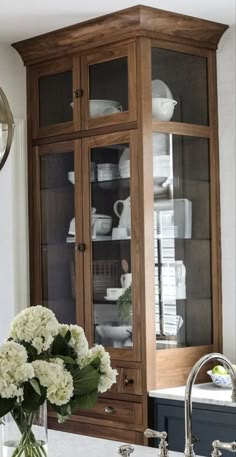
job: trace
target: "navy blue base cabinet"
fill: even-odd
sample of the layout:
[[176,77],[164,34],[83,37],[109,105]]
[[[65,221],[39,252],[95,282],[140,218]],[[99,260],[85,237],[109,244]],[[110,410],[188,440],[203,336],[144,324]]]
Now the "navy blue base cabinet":
[[[193,403],[192,429],[195,453],[199,455],[210,456],[212,451],[212,441],[218,439],[222,441],[236,441],[236,407],[229,407],[200,403]],[[149,399],[150,405],[150,415],[149,422],[150,428],[160,431],[166,431],[168,434],[168,439],[169,449],[175,451],[184,452],[184,402],[171,400],[151,398]],[[153,440],[151,445],[157,447],[158,444],[157,440]],[[228,453],[222,451],[222,455],[226,457]]]

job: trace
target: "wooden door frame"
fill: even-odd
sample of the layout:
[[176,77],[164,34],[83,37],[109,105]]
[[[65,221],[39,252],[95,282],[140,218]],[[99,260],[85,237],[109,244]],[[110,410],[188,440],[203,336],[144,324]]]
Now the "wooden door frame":
[[[130,122],[137,120],[136,103],[137,105],[136,98],[137,95],[136,90],[136,47],[135,42],[129,42],[110,47],[105,47],[95,52],[81,57],[81,85],[83,90],[82,103],[82,129],[89,129]],[[116,59],[123,57],[127,57],[128,61],[128,111],[117,113],[107,116],[102,116],[94,118],[89,118],[88,114],[89,100],[89,66]]]
[[90,161],[89,152],[91,148],[126,143],[130,143],[131,165],[131,198],[133,202],[131,214],[132,238],[132,251],[131,255],[132,263],[131,267],[133,276],[133,287],[132,292],[135,305],[135,311],[133,317],[133,324],[134,330],[133,340],[134,344],[132,349],[120,349],[108,348],[111,357],[116,360],[133,361],[141,361],[141,343],[139,335],[141,330],[142,320],[140,313],[141,308],[140,303],[140,260],[139,256],[140,242],[139,223],[140,219],[139,208],[139,179],[136,140],[136,131],[126,131],[122,132],[107,134],[86,138],[82,140],[83,169],[83,206],[84,210],[83,217],[83,226],[85,250],[84,255],[84,275],[85,281],[84,285],[85,293],[85,308],[87,313],[85,317],[85,323],[86,333],[90,344],[93,344],[93,319],[92,296],[92,258],[91,235],[91,197],[90,174]]

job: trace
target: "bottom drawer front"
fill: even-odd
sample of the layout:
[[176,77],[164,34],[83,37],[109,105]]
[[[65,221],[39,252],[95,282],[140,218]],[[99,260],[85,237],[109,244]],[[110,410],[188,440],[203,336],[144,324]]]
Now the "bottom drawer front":
[[105,439],[109,439],[124,442],[136,444],[143,444],[143,433],[137,432],[130,430],[125,429],[108,427],[103,425],[99,425],[84,423],[76,422],[68,420],[67,422],[62,424],[58,423],[57,419],[49,417],[48,420],[48,427],[55,430],[86,435]]
[[97,418],[110,421],[119,422],[126,424],[133,424],[137,425],[142,424],[142,405],[138,403],[119,401],[113,400],[99,399],[95,407],[88,411],[78,410],[79,415],[86,416],[92,416],[93,418]]

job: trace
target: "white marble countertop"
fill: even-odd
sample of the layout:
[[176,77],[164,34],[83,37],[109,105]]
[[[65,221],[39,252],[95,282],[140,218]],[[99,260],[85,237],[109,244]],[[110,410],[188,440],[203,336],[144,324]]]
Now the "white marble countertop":
[[[193,402],[202,403],[225,406],[236,407],[236,403],[231,401],[231,389],[227,389],[215,386],[213,383],[207,383],[203,384],[193,385],[192,400]],[[153,390],[149,391],[149,396],[152,397],[165,399],[176,400],[184,400],[185,390],[185,386],[181,386],[179,387],[168,388]]]
[[[49,430],[49,457],[73,457],[86,455],[90,457],[103,457],[105,456],[114,457],[118,456],[117,450],[119,446],[126,443],[80,435]],[[134,444],[135,450],[131,457],[158,457],[158,449],[139,445]],[[182,457],[181,453],[170,451],[169,453],[169,457]]]
[[[119,446],[126,443],[80,435],[56,431],[54,430],[48,430],[48,457],[81,457],[85,456],[94,457],[102,457],[106,456],[111,457],[117,457],[118,455],[117,451]],[[159,454],[157,449],[145,446],[138,445],[134,444],[135,450],[131,457],[158,457]],[[169,457],[183,457],[182,453],[171,451],[169,451]],[[1,444],[1,436],[0,438],[0,446]],[[0,448],[0,456],[1,454],[1,446]]]

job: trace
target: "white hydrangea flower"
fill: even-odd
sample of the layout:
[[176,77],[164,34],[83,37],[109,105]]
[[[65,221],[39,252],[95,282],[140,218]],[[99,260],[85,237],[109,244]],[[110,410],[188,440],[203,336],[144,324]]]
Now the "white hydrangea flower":
[[0,348],[0,396],[3,398],[10,398],[19,397],[23,398],[23,391],[22,384],[34,377],[34,371],[32,365],[29,363],[27,363],[27,352],[23,346],[13,341],[6,341]]
[[60,359],[56,359],[56,363],[49,362],[41,360],[37,360],[32,363],[34,369],[35,375],[38,378],[41,385],[47,388],[47,399],[53,404],[60,406],[68,403],[70,399],[73,395],[73,379],[71,375],[58,361]]
[[96,345],[89,350],[86,356],[82,359],[80,364],[81,368],[82,368],[92,362],[94,359],[99,358],[100,360],[100,369],[99,367],[100,376],[98,386],[98,392],[102,393],[108,390],[116,381],[116,377],[118,373],[116,369],[112,369],[110,362],[110,356],[108,352],[104,348],[102,345]]
[[25,341],[32,344],[36,349],[39,354],[49,348],[54,338],[58,333],[59,324],[53,312],[45,307],[39,305],[37,306],[33,306],[24,310],[17,315],[13,321],[11,325],[11,337],[16,341]]
[[77,360],[79,363],[81,359],[87,354],[89,346],[88,347],[88,342],[85,335],[83,328],[77,325],[73,325],[62,324],[59,328],[59,332],[64,338],[69,329],[71,333],[71,337],[68,343],[75,351],[77,354]]

